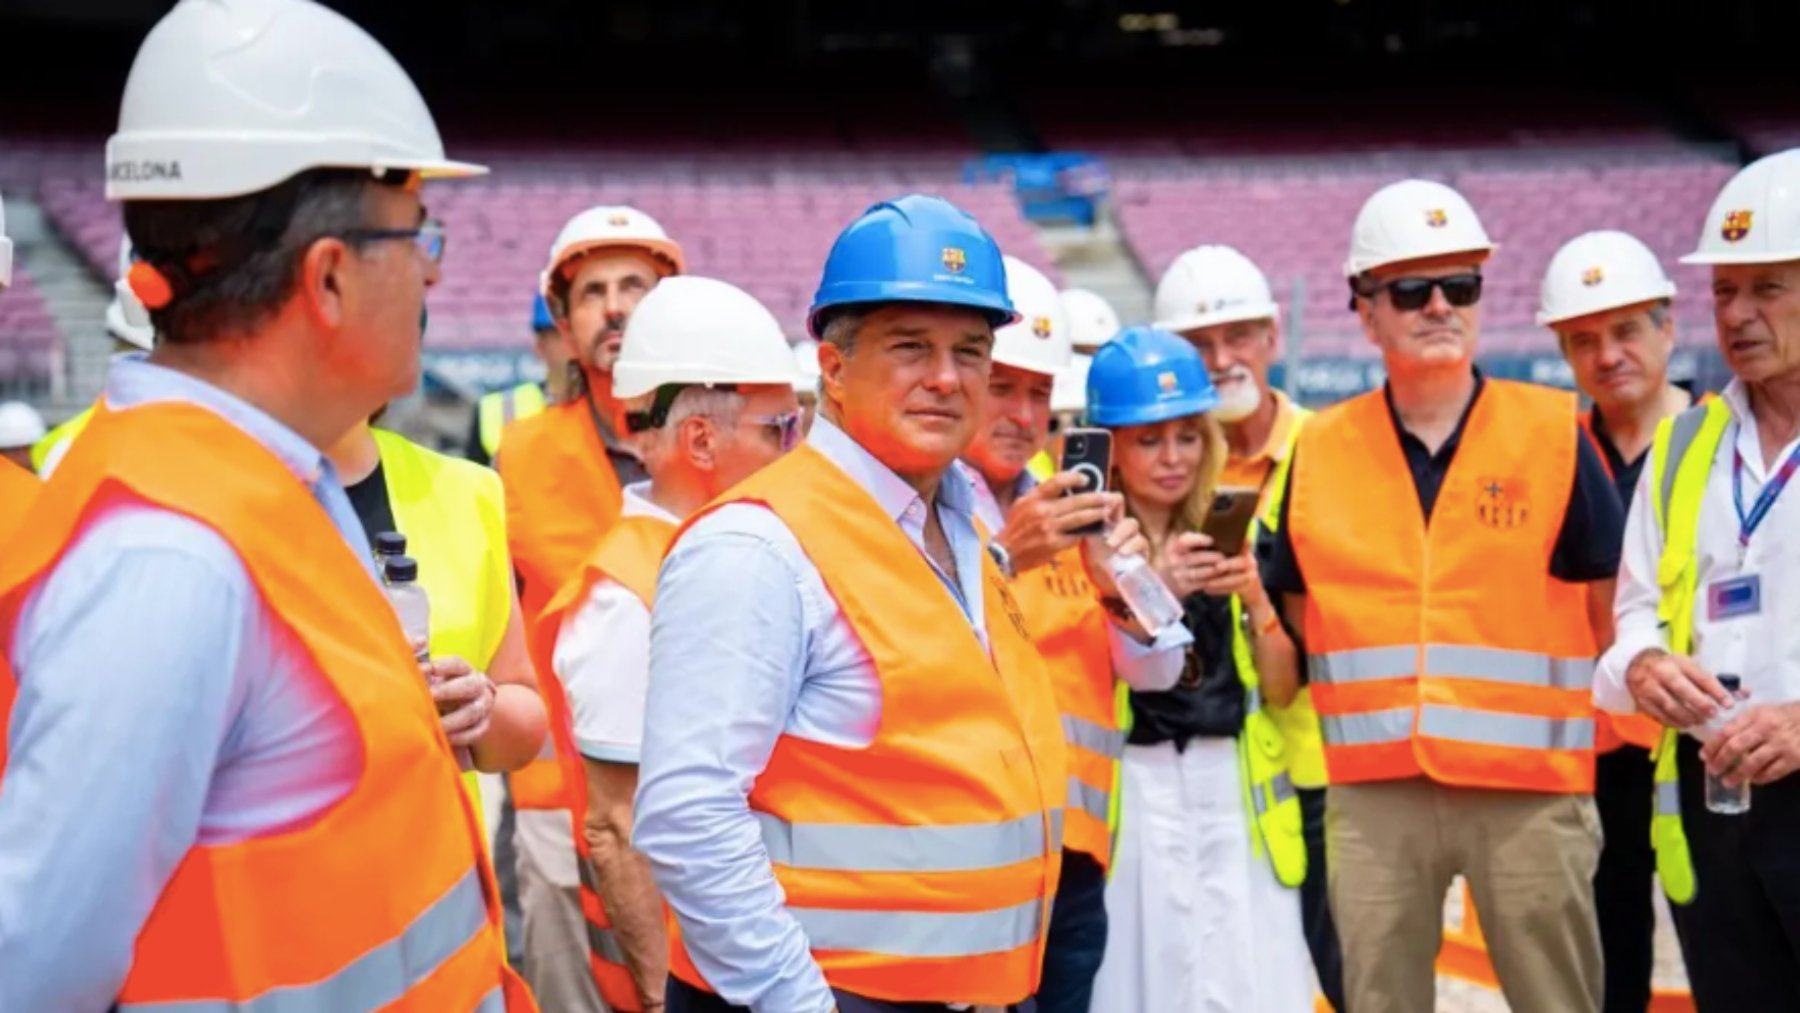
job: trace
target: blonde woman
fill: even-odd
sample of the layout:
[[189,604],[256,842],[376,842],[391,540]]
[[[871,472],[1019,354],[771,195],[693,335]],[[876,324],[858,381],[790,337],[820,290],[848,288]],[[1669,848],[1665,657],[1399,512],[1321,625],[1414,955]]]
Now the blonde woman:
[[[1277,705],[1291,699],[1298,687],[1297,651],[1279,623],[1249,551],[1228,559],[1202,531],[1227,451],[1219,424],[1207,414],[1218,400],[1198,353],[1180,337],[1150,328],[1130,328],[1096,354],[1088,379],[1089,419],[1113,432],[1113,483],[1150,540],[1158,570],[1182,602],[1194,640],[1177,683],[1160,692],[1130,692],[1131,727],[1122,763],[1120,828],[1113,875],[1106,894],[1111,930],[1095,991],[1094,1013],[1153,1010],[1170,1013],[1302,1013],[1312,1008],[1313,988],[1297,893],[1279,882],[1250,808],[1241,738],[1257,697]],[[1244,679],[1234,652],[1233,596],[1240,602],[1256,676]]]

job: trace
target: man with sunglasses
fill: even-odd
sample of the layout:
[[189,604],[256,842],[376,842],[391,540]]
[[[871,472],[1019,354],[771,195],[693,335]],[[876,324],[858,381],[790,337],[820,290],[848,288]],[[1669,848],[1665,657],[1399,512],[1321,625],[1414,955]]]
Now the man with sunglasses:
[[577,574],[553,598],[533,633],[538,668],[554,672],[566,691],[578,763],[564,769],[583,773],[584,797],[577,799],[578,852],[593,863],[583,889],[595,889],[606,923],[589,928],[589,938],[609,938],[613,945],[589,949],[602,996],[613,1010],[653,1009],[662,1005],[668,967],[662,903],[644,859],[630,845],[649,670],[651,603],[660,562],[681,523],[698,509],[793,447],[800,437],[801,418],[794,388],[796,364],[774,315],[750,295],[722,281],[690,276],[667,279],[642,300],[628,325],[613,373],[614,392],[626,405],[625,421],[637,441],[650,478],[624,487],[621,516]]
[[[107,155],[107,197],[119,201],[139,257],[129,279],[154,321],[157,348],[112,362],[101,406],[34,506],[35,538],[14,544],[0,565],[0,723],[7,737],[0,810],[0,1009],[220,1008],[532,1010],[532,998],[504,964],[496,898],[473,811],[421,670],[375,575],[366,537],[325,450],[340,435],[418,384],[425,291],[439,279],[419,190],[424,178],[475,176],[483,168],[449,160],[419,91],[391,55],[352,21],[310,0],[181,0],[162,18],[138,49]],[[324,80],[333,86],[292,91],[291,82]]]
[[1473,363],[1481,320],[1482,266],[1495,248],[1466,199],[1443,184],[1409,179],[1376,192],[1358,215],[1346,269],[1352,307],[1389,373],[1384,388],[1335,405],[1307,421],[1296,446],[1267,579],[1303,636],[1326,764],[1330,904],[1342,940],[1347,1008],[1428,1012],[1433,1006],[1444,894],[1457,874],[1468,879],[1503,993],[1513,1008],[1597,1013],[1602,997],[1602,967],[1592,888],[1600,837],[1594,803],[1595,725],[1591,694],[1594,657],[1610,636],[1610,604],[1622,523],[1621,506],[1598,454],[1580,433],[1572,394],[1484,377]]

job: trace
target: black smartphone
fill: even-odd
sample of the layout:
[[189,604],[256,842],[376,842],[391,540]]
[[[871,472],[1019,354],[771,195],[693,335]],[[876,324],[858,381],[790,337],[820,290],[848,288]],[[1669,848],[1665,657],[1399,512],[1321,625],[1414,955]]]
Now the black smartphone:
[[1221,488],[1216,491],[1202,531],[1214,542],[1212,548],[1228,557],[1236,556],[1243,551],[1250,525],[1255,516],[1260,499],[1260,490],[1247,488]]
[[[1112,434],[1106,429],[1077,427],[1064,432],[1060,471],[1072,471],[1082,478],[1081,484],[1065,492],[1064,496],[1107,491],[1111,468]],[[1084,536],[1097,535],[1105,530],[1104,522],[1097,522],[1073,530],[1069,533]]]

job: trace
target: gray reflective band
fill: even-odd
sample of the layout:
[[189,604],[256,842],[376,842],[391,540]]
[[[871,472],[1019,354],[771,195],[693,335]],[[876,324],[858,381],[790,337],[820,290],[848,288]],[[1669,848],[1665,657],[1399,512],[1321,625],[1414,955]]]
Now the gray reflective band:
[[501,394],[501,413],[503,424],[508,424],[516,418],[517,408],[516,388],[509,388]]
[[[189,1000],[118,1004],[120,1013],[142,1010],[158,1013],[340,1013],[381,1009],[398,1001],[480,933],[489,931],[479,873],[472,868],[460,881],[422,913],[396,937],[381,944],[324,979],[305,985],[285,986],[246,1000]],[[495,1009],[490,995],[477,1009]]]
[[[1426,644],[1424,654],[1424,675],[1472,679],[1518,685],[1582,691],[1591,687],[1594,668],[1593,659],[1553,657],[1539,653],[1466,645]],[[1407,645],[1346,650],[1315,656],[1310,660],[1310,675],[1314,682],[1340,684],[1420,675],[1418,649]]]
[[474,1013],[505,1013],[505,1002],[502,988],[497,987],[486,996],[482,1000],[474,1009]]
[[1555,718],[1473,710],[1437,704],[1425,704],[1420,710],[1419,729],[1420,735],[1474,744],[1523,749],[1552,750],[1582,750],[1594,748],[1594,722],[1592,718]]
[[1114,759],[1121,757],[1127,734],[1117,729],[1109,729],[1097,723],[1065,713],[1060,716],[1066,740],[1073,746]]
[[1042,900],[1033,900],[1016,906],[977,912],[930,912],[883,910],[857,910],[789,907],[814,950],[850,951],[919,959],[968,957],[1007,952],[1033,943],[1040,937],[1043,909]]
[[1072,776],[1068,779],[1068,804],[1069,808],[1083,811],[1102,822],[1108,821],[1110,812],[1110,793],[1094,787]]
[[1320,715],[1322,735],[1326,744],[1336,746],[1353,746],[1401,742],[1410,740],[1415,709],[1410,706],[1386,710],[1338,715]]
[[[624,964],[625,960],[621,945],[612,930],[603,928],[587,918],[584,909],[582,918],[586,924],[588,944],[591,952],[602,960],[614,964]],[[576,864],[580,883],[596,897],[600,897],[596,874],[591,863],[577,855]]]
[[1707,408],[1703,405],[1697,405],[1676,416],[1672,423],[1667,455],[1662,462],[1659,495],[1662,508],[1661,515],[1665,527],[1669,522],[1669,512],[1672,504],[1675,482],[1681,463],[1698,436],[1706,420]]
[[1038,812],[1000,823],[917,825],[825,823],[791,824],[769,813],[755,812],[765,846],[773,864],[808,869],[865,872],[965,872],[999,868],[1025,861],[1037,860],[1060,845],[1061,810],[1052,813],[1053,839],[1045,843],[1045,819]]
[[1289,799],[1296,797],[1294,785],[1288,773],[1284,771],[1276,774],[1267,784],[1267,793],[1273,797],[1271,802],[1265,795],[1264,785],[1254,785],[1251,794],[1256,814],[1260,816],[1274,806],[1278,806]]
[[1680,807],[1679,786],[1677,782],[1671,781],[1657,782],[1655,793],[1656,815],[1680,817]]
[[1417,646],[1400,645],[1347,650],[1312,656],[1309,661],[1310,678],[1314,682],[1340,684],[1412,676],[1417,675],[1419,654]]
[[553,736],[547,734],[544,738],[537,755],[534,757],[534,761],[557,761],[557,754]]

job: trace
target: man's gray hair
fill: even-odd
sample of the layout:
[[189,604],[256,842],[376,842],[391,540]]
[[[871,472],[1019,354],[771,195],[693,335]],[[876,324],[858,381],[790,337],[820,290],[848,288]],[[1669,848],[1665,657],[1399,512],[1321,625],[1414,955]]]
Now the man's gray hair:
[[[637,434],[640,452],[647,458],[655,458],[673,449],[672,435],[683,420],[701,415],[714,419],[722,428],[733,429],[745,406],[744,396],[738,392],[700,386],[688,386],[677,393],[670,405],[664,424]],[[629,407],[634,410],[647,410],[656,396],[654,392],[634,401]]]
[[855,342],[862,326],[872,314],[871,310],[850,308],[837,311],[828,315],[819,336],[821,342],[835,346],[846,356],[853,352]]
[[1648,310],[1648,314],[1653,327],[1660,329],[1664,327],[1670,317],[1671,311],[1671,305],[1669,300],[1662,300],[1652,305]]

